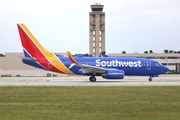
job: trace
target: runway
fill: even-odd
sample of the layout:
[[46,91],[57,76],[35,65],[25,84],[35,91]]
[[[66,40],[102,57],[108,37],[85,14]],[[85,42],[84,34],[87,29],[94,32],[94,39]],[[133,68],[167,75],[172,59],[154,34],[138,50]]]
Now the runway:
[[151,82],[148,81],[148,77],[138,77],[130,76],[132,77],[125,76],[125,79],[119,80],[107,80],[100,77],[97,77],[97,81],[95,82],[91,82],[89,81],[89,77],[80,76],[76,76],[58,77],[0,77],[0,86],[180,86],[180,75],[163,75],[156,78],[153,78],[153,81]]
[[148,77],[136,77],[132,76],[132,77],[125,76],[125,79],[119,80],[107,80],[100,77],[97,77],[97,81],[95,82],[91,82],[89,81],[89,77],[80,76],[76,76],[58,77],[0,77],[0,86],[180,86],[180,75],[162,75],[156,78],[153,78],[153,81],[151,82],[148,81]]

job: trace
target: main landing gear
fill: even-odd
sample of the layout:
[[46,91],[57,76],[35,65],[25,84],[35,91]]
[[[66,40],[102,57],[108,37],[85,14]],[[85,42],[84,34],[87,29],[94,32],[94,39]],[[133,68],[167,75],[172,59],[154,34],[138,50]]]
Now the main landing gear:
[[152,82],[152,77],[149,77],[149,82]]
[[96,82],[96,80],[95,76],[92,76],[88,79],[92,82]]

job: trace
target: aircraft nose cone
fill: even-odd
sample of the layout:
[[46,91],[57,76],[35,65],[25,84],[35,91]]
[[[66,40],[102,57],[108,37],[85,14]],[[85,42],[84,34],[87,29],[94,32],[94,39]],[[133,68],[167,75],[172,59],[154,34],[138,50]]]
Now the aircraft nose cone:
[[164,67],[163,69],[164,73],[165,73],[169,71],[169,68],[165,66]]

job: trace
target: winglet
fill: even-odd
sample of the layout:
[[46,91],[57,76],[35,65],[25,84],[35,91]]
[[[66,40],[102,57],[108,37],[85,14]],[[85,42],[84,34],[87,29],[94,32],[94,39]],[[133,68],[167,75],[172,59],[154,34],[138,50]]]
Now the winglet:
[[77,64],[79,63],[77,62],[69,51],[67,51],[69,57],[72,63]]

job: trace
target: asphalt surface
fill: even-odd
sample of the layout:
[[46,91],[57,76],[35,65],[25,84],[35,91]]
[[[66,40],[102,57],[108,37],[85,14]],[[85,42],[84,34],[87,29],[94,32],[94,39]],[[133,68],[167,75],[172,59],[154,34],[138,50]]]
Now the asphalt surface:
[[0,77],[0,86],[180,86],[180,75],[163,75],[156,78],[153,78],[153,81],[151,82],[148,81],[148,77],[138,77],[130,76],[132,77],[126,76],[125,79],[117,80],[107,80],[100,77],[97,77],[97,81],[95,82],[91,82],[89,81],[89,77],[79,76],[58,77]]

